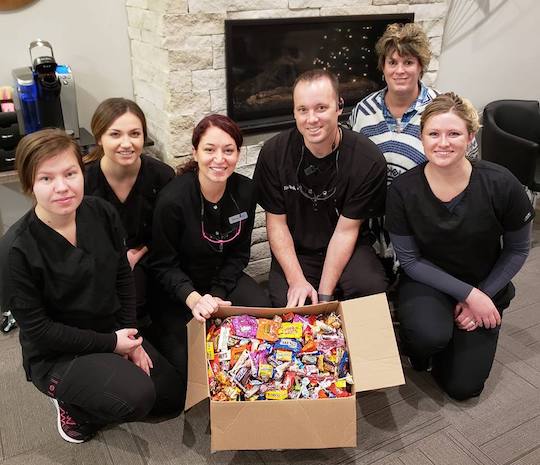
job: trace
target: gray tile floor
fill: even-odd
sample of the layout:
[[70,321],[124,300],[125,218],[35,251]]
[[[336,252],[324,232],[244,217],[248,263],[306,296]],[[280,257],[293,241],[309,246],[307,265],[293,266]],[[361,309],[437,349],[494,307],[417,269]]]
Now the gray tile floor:
[[[455,465],[460,464],[539,465],[540,459],[540,246],[532,250],[527,263],[515,280],[517,295],[505,316],[494,367],[481,398],[460,403],[450,400],[437,389],[429,375],[405,368],[407,385],[360,395],[358,399],[358,447],[354,449],[338,449],[210,453],[208,404],[204,402],[177,418],[159,423],[136,423],[119,425],[100,432],[96,439],[81,445],[71,445],[63,441],[56,432],[54,410],[48,399],[25,381],[20,360],[20,349],[16,332],[0,336],[0,465],[99,464],[124,465],[147,464],[299,464]],[[540,242],[540,228],[536,227],[536,243]]]

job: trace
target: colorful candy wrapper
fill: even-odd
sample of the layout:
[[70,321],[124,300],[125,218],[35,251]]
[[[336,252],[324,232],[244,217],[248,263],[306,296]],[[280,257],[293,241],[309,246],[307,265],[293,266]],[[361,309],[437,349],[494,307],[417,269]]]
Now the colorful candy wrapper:
[[277,341],[274,345],[274,349],[277,350],[287,350],[296,353],[300,352],[302,349],[302,345],[300,341],[295,339],[289,339],[285,338],[287,339],[281,339]]
[[276,350],[275,355],[276,353],[276,360],[280,362],[288,362],[292,360],[292,352],[288,350]]
[[230,334],[230,327],[226,326],[222,326],[220,329],[218,342],[217,349],[218,352],[223,352],[227,351],[228,347],[228,341]]
[[257,334],[258,324],[256,318],[248,315],[243,315],[239,316],[231,317],[231,320],[234,332],[235,335],[242,338],[255,338]]
[[278,337],[281,339],[285,338],[300,339],[302,338],[303,326],[301,322],[295,323],[283,322],[280,327],[278,333]]
[[257,338],[267,341],[274,342],[278,340],[278,334],[279,328],[281,323],[277,321],[260,318],[258,322],[258,329],[256,335]]
[[232,368],[229,373],[233,376],[243,367],[249,364],[249,352],[246,350],[244,350]]
[[286,390],[270,390],[272,391],[267,391],[265,394],[265,398],[268,400],[282,400],[287,399],[288,395],[288,391]]
[[245,350],[249,351],[249,349],[248,345],[241,345],[243,346],[239,346],[231,348],[230,353],[231,353],[230,360],[231,365],[235,365],[241,355],[244,351]]
[[215,355],[213,342],[209,341],[206,343],[207,359],[209,360],[213,360]]
[[261,363],[259,366],[258,373],[258,377],[262,380],[266,380],[266,381],[272,378],[273,371],[274,369],[272,365],[268,364]]

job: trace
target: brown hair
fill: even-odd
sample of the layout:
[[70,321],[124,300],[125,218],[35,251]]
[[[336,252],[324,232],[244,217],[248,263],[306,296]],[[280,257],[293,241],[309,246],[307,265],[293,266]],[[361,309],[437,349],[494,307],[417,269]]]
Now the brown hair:
[[332,87],[335,93],[339,105],[340,96],[339,91],[339,81],[336,75],[330,71],[323,69],[312,69],[304,72],[297,77],[293,84],[292,90],[293,94],[296,87],[300,82],[310,82],[321,79],[326,78],[330,81]]
[[472,104],[468,99],[463,98],[452,92],[448,92],[438,96],[427,105],[422,114],[420,123],[421,133],[423,130],[425,125],[430,118],[436,115],[450,112],[455,114],[465,122],[469,134],[477,132],[480,126],[478,113]]
[[[240,129],[236,123],[232,119],[227,116],[219,114],[211,114],[204,117],[197,125],[194,129],[192,136],[192,145],[195,150],[197,149],[201,139],[206,131],[212,126],[220,129],[227,133],[236,143],[237,150],[240,150],[243,143],[243,137]],[[192,157],[189,160],[177,168],[177,174],[180,175],[189,171],[197,171],[198,163]]]
[[25,136],[20,142],[16,148],[15,163],[16,167],[23,192],[28,195],[32,195],[35,177],[38,166],[43,162],[67,150],[71,149],[75,155],[78,163],[84,173],[84,165],[80,148],[76,141],[65,133],[65,131],[58,129],[44,129]]
[[377,42],[375,47],[378,57],[378,69],[382,72],[384,67],[385,59],[395,51],[402,57],[409,55],[417,58],[422,68],[421,77],[427,71],[431,58],[431,52],[428,38],[421,26],[415,23],[408,23],[404,24],[394,23],[388,25],[384,33]]
[[93,114],[91,122],[91,130],[96,142],[96,147],[83,159],[87,163],[102,158],[104,154],[103,149],[98,143],[103,135],[114,122],[118,118],[126,113],[131,113],[138,117],[142,126],[145,142],[147,138],[147,125],[144,113],[137,103],[131,100],[123,98],[109,98],[100,103]]

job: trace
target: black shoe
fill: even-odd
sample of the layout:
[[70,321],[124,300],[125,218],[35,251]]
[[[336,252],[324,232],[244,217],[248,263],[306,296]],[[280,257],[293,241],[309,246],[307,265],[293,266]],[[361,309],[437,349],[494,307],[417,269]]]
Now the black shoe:
[[83,424],[79,423],[71,417],[66,408],[66,405],[53,398],[52,401],[57,411],[57,426],[59,434],[65,441],[78,444],[90,440],[97,432],[99,428],[98,426],[91,424]]
[[430,372],[432,368],[431,363],[431,358],[429,357],[426,358],[416,357],[409,356],[408,358],[411,366],[414,370],[419,371],[426,371]]

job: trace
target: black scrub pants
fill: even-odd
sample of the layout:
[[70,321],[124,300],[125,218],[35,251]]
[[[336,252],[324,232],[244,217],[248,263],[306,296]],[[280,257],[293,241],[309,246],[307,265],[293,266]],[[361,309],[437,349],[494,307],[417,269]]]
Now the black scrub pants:
[[136,304],[137,326],[139,329],[148,327],[151,323],[151,319],[147,307],[147,272],[145,267],[140,262],[135,265],[133,271],[133,275],[135,284],[136,298]]
[[[455,299],[429,286],[402,276],[399,291],[399,305],[397,314],[400,325],[400,336],[402,347],[406,355],[410,356],[414,364],[427,365],[427,360],[432,357],[432,375],[444,391],[451,397],[457,400],[465,400],[480,394],[489,375],[494,359],[500,327],[492,329],[479,328],[470,332],[460,329],[455,325],[454,318]],[[503,310],[508,307],[515,294],[514,284],[510,283],[494,297],[493,301],[501,316]]]
[[[169,303],[157,309],[152,315],[153,323],[152,327],[153,335],[149,337],[159,350],[178,371],[183,379],[187,379],[187,324],[192,318],[191,310],[185,305]],[[226,298],[235,306],[258,307],[270,307],[270,301],[265,292],[252,278],[243,273],[234,289]]]
[[[355,249],[336,286],[335,295],[339,300],[345,300],[385,292],[388,285],[388,279],[381,262],[370,245],[359,245]],[[274,307],[285,307],[287,303],[288,284],[284,273],[275,257],[272,257],[268,286],[271,300]],[[325,259],[325,254],[316,254],[308,255],[298,254],[297,257],[305,277],[308,282],[317,290],[319,286]]]
[[48,395],[64,403],[70,415],[80,423],[89,423],[102,426],[106,424],[140,420],[149,415],[161,416],[181,413],[184,407],[186,386],[186,378],[181,376],[163,356],[147,341],[143,341],[143,347],[154,363],[149,375],[130,361],[115,353],[97,353],[72,357],[62,357],[43,379],[32,380],[38,389]]

